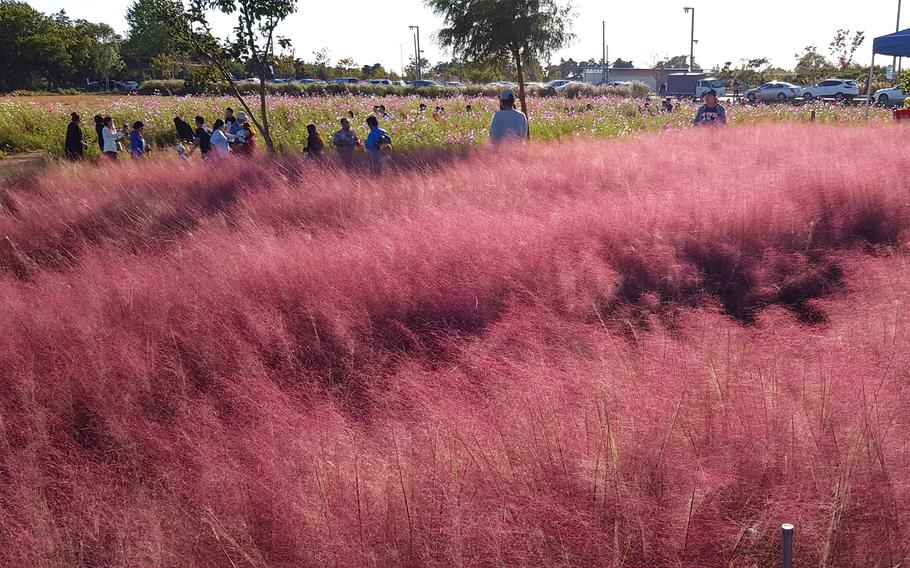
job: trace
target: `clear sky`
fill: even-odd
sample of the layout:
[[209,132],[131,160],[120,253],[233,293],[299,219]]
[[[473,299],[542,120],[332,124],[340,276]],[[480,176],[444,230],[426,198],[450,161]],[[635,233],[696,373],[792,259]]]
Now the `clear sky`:
[[[573,0],[576,15],[573,26],[577,39],[570,47],[554,55],[554,62],[563,56],[584,60],[601,55],[601,22],[606,19],[610,61],[620,57],[645,68],[659,56],[687,54],[689,50],[690,15],[683,12],[683,6],[695,6],[696,61],[706,67],[746,58],[767,57],[777,66],[793,68],[796,52],[813,43],[827,56],[828,46],[837,29],[864,30],[868,38],[856,55],[857,60],[865,64],[871,57],[871,38],[895,31],[898,0],[755,0],[743,1],[667,0],[633,1]],[[378,63],[397,71],[414,51],[413,38],[408,25],[419,25],[424,56],[433,63],[447,57],[435,45],[431,35],[440,28],[441,21],[418,0],[298,0],[298,13],[283,23],[280,33],[292,39],[296,56],[310,61],[314,51],[327,47],[333,61],[351,56],[358,65]],[[122,33],[126,31],[125,12],[132,0],[28,0],[32,6],[48,14],[64,8],[71,17],[108,23]],[[910,12],[905,11],[902,27],[910,27]]]

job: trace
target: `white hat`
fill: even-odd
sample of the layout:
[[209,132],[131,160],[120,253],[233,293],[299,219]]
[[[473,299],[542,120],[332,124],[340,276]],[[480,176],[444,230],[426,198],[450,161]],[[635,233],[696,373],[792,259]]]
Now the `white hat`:
[[245,112],[242,111],[238,112],[237,117],[236,117],[238,121],[242,122],[247,119],[247,116]]
[[510,89],[504,89],[501,94],[500,99],[501,100],[514,100],[515,96],[514,92]]
[[176,146],[176,151],[181,154],[185,152],[186,150],[185,146],[181,145]]

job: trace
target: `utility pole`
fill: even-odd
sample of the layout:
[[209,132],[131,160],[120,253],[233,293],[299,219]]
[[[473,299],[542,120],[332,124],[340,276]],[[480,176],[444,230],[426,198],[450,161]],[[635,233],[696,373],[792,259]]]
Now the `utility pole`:
[[603,53],[603,57],[602,61],[603,67],[603,72],[602,83],[605,84],[608,82],[608,66],[606,40],[606,23],[604,19],[603,24],[602,47]]
[[693,71],[694,65],[694,46],[696,42],[694,35],[694,29],[695,7],[684,7],[684,13],[691,13],[691,25],[690,48],[690,53],[689,64],[688,69],[690,73]]
[[416,74],[417,80],[421,80],[422,78],[421,60],[420,37],[419,26],[409,26],[409,29],[416,30],[415,41],[415,48],[416,60],[415,58]]
[[[902,0],[898,0],[896,32],[900,32],[901,7]],[[894,75],[896,82],[899,78],[898,73],[898,58],[894,56],[892,67]]]

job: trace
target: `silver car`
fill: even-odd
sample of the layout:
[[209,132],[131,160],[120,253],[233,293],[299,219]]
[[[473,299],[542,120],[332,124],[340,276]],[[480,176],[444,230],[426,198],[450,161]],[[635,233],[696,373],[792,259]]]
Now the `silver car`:
[[761,101],[778,101],[782,102],[795,99],[801,91],[800,87],[784,82],[773,81],[746,91],[744,95],[748,101],[752,102]]

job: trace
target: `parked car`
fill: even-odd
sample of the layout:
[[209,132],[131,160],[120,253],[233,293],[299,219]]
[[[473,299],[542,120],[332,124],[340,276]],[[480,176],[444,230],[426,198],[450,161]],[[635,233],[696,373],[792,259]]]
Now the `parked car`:
[[322,80],[316,79],[307,78],[303,79],[300,79],[296,81],[298,83],[303,85],[316,84],[326,84],[326,82]]
[[859,95],[859,88],[853,80],[843,79],[827,79],[812,86],[803,88],[800,95],[805,100],[810,101],[816,98],[833,98],[839,101],[846,100],[850,100]]
[[903,103],[907,97],[907,95],[901,88],[890,88],[886,89],[882,89],[875,92],[873,96],[873,101],[877,102],[882,105],[888,106],[889,105],[899,105]]
[[613,81],[605,83],[601,83],[601,85],[608,87],[627,87],[631,86],[631,82],[619,81]]
[[795,99],[801,92],[801,88],[786,82],[773,81],[762,85],[756,88],[749,89],[745,91],[744,95],[747,100],[751,102],[760,101],[785,101]]
[[411,86],[416,88],[425,87],[436,87],[440,85],[434,80],[416,80],[411,82]]
[[449,81],[445,83],[445,86],[450,87],[462,87],[466,86],[461,82],[457,81]]
[[546,84],[546,86],[555,90],[560,91],[564,89],[574,81],[567,80],[554,80]]
[[128,92],[137,90],[139,87],[139,83],[134,81],[111,81],[111,88],[115,89]]
[[359,79],[355,78],[347,77],[349,78],[336,78],[330,81],[331,83],[336,84],[357,84],[361,82]]
[[695,89],[695,98],[702,98],[709,90],[714,90],[718,97],[725,96],[726,92],[725,87],[721,81],[715,78],[705,78],[697,81]]
[[369,83],[373,85],[389,86],[393,85],[391,81],[387,79],[371,79],[373,80],[369,80]]

